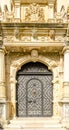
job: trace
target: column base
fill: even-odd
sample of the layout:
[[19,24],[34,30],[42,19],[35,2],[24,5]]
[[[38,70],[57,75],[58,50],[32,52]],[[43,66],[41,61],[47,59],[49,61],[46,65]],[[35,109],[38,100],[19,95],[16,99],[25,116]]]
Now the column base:
[[48,19],[48,21],[46,22],[51,23],[55,23],[55,19]]
[[20,18],[14,18],[14,22],[20,22],[21,21]]

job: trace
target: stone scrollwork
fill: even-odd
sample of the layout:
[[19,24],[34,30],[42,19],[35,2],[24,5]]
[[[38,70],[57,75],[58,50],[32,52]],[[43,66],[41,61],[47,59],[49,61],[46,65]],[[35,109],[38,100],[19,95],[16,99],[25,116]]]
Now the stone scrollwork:
[[[52,42],[50,43],[57,42],[65,42],[65,37],[60,36],[56,36],[53,34],[48,35],[50,36],[38,36],[36,35],[35,37],[31,36],[21,36],[21,39],[16,37],[17,34],[13,36],[9,36],[9,35],[5,37],[4,37],[3,41],[8,43],[13,42],[19,42],[17,43],[22,42]],[[51,37],[52,36],[54,37]],[[67,38],[68,38],[68,37],[67,36]]]
[[31,4],[30,5],[30,6],[26,8],[25,21],[28,22],[26,21],[33,22],[37,22],[35,21],[39,22],[37,21],[43,22],[44,20],[44,12],[43,8],[41,8],[38,4],[34,3],[33,3]]
[[1,5],[0,8],[0,21],[2,21],[7,22],[5,21],[9,22],[13,21],[14,17],[14,11],[13,10],[9,11],[7,5],[4,5],[4,11],[1,9]]

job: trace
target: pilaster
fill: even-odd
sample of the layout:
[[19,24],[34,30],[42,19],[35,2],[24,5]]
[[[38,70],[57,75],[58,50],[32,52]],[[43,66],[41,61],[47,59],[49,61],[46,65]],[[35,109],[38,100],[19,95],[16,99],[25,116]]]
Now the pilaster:
[[67,47],[69,46],[65,47],[63,51],[64,53],[64,76],[63,89],[64,87],[63,96],[63,101],[62,99],[63,105],[63,125],[66,127],[68,127],[69,117],[69,47]]
[[15,22],[20,22],[20,0],[15,0]]
[[6,120],[6,93],[5,80],[5,52],[3,48],[1,46],[0,51],[0,119],[2,122],[3,124]]
[[49,0],[48,3],[48,20],[49,22],[53,22],[54,18],[54,2],[56,1],[52,0]]

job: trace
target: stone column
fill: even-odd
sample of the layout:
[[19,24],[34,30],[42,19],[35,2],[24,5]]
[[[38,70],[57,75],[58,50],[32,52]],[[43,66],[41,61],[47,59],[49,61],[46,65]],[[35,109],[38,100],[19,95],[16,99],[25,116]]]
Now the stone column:
[[62,99],[63,103],[63,121],[66,122],[62,124],[67,125],[69,121],[69,47],[67,47],[69,46],[65,47],[63,51],[64,51],[64,78],[63,85],[64,89],[63,96],[63,101]]
[[0,51],[0,118],[2,121],[6,120],[6,94],[5,81],[5,55],[4,57],[5,53],[5,52],[3,48],[1,46]]
[[67,98],[65,99],[69,98],[69,70],[68,72],[69,68],[69,47],[67,47],[66,49],[65,47],[64,54],[64,98]]
[[16,22],[20,22],[20,0],[15,0],[15,20]]

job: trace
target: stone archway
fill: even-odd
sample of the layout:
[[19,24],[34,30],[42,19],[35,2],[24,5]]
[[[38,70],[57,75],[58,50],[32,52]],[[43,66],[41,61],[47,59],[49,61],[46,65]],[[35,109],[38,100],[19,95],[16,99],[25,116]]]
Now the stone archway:
[[[16,75],[17,71],[21,69],[21,66],[29,62],[40,62],[46,65],[47,67],[48,65],[48,69],[50,69],[53,73],[53,79],[52,83],[53,81],[54,92],[56,92],[55,96],[54,94],[55,100],[56,98],[58,89],[60,88],[58,87],[59,88],[55,87],[55,86],[59,86],[58,78],[58,66],[56,62],[50,58],[46,58],[46,57],[42,55],[38,55],[38,52],[35,50],[33,50],[31,53],[31,55],[27,55],[19,58],[17,59],[11,64],[10,69],[10,88],[11,94],[10,92],[11,98],[11,108],[12,118],[16,117],[16,82],[17,84]],[[58,102],[56,101],[54,102],[53,100],[53,116],[58,116],[59,112],[58,106]],[[35,54],[34,52],[35,51]]]

